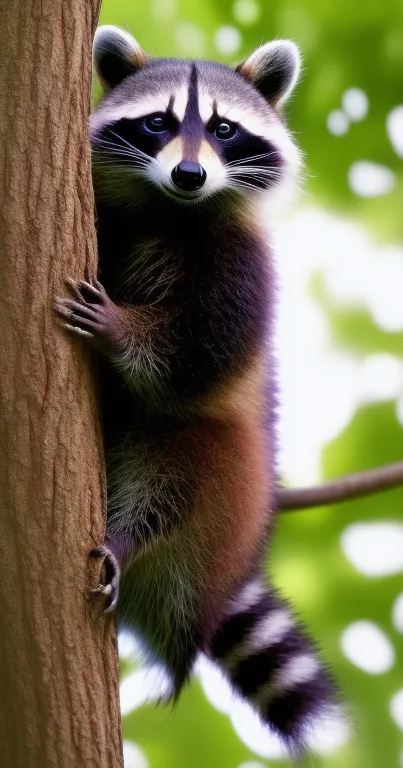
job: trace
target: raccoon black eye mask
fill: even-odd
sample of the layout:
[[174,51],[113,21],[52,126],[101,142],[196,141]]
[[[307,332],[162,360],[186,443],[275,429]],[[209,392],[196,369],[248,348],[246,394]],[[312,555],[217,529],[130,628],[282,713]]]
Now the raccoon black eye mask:
[[278,111],[297,80],[300,58],[295,44],[280,40],[262,46],[235,69],[205,61],[150,59],[133,38],[115,27],[100,27],[94,41],[94,63],[106,93],[90,119],[99,252],[99,283],[68,281],[72,298],[56,299],[56,310],[68,331],[82,336],[99,351],[108,487],[107,541],[91,554],[104,559],[106,583],[97,589],[105,598],[105,611],[116,609],[119,623],[135,630],[149,659],[165,664],[173,698],[178,696],[200,653],[214,660],[236,691],[285,742],[293,754],[300,755],[309,743],[309,731],[334,710],[334,685],[317,650],[285,600],[271,585],[264,565],[273,529],[275,473],[275,381],[271,350],[274,330],[273,258],[265,235],[256,216],[260,199],[275,199],[284,184],[290,184],[298,173],[299,153]]
[[199,202],[220,191],[264,190],[291,183],[299,168],[299,154],[279,114],[279,107],[292,89],[298,75],[299,57],[295,44],[284,41],[269,43],[240,65],[236,70],[212,62],[150,59],[131,37],[112,28],[100,28],[95,43],[95,64],[107,94],[92,116],[90,126],[93,151],[94,173],[104,188],[122,203],[133,203],[136,181],[142,180],[143,195],[151,185],[153,197],[159,190],[188,203]]

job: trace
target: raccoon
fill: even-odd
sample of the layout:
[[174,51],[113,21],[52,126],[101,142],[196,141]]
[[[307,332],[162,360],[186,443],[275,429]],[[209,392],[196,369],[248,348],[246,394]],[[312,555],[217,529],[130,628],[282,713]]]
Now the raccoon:
[[272,352],[275,280],[271,250],[257,216],[261,199],[274,199],[297,176],[300,154],[284,124],[280,109],[299,77],[299,52],[293,43],[279,40],[263,45],[235,69],[205,60],[151,59],[130,35],[116,27],[99,27],[94,42],[94,65],[104,88],[104,97],[90,118],[99,254],[99,282],[69,281],[72,298],[56,299],[56,308],[66,329],[91,341],[99,352],[107,470],[108,510],[106,542],[90,554],[104,559],[104,583],[97,589],[104,595],[106,612],[117,607],[119,622],[135,630],[151,660],[162,662],[170,675],[172,698],[176,700],[200,653],[213,660],[232,685],[297,757],[305,751],[310,727],[326,715],[333,705],[335,685],[316,649],[266,575],[264,565],[275,514],[275,380]]

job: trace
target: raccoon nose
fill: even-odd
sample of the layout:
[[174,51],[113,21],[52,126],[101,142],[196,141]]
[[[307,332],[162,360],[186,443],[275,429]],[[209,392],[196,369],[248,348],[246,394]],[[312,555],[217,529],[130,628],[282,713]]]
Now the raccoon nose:
[[207,175],[203,167],[197,163],[186,161],[182,161],[172,170],[171,177],[173,182],[176,187],[182,190],[189,191],[195,191],[201,188],[205,183]]

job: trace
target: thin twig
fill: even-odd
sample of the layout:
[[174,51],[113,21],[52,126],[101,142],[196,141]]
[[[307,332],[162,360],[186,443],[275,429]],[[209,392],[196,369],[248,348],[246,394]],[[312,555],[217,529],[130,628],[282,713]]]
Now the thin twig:
[[332,504],[354,498],[380,492],[403,484],[403,460],[369,470],[348,474],[336,480],[314,487],[291,489],[279,489],[277,497],[278,508],[284,512]]

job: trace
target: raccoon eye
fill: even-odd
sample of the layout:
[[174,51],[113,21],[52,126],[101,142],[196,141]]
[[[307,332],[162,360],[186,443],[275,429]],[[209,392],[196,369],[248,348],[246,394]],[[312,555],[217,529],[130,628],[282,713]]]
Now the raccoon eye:
[[215,137],[222,140],[226,140],[232,138],[235,134],[237,130],[237,126],[233,123],[228,121],[223,120],[216,124],[214,131]]
[[148,132],[157,133],[167,131],[169,128],[169,122],[166,114],[162,113],[156,113],[143,118],[143,125]]

